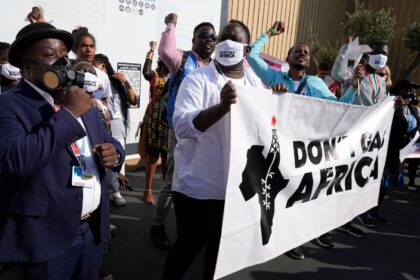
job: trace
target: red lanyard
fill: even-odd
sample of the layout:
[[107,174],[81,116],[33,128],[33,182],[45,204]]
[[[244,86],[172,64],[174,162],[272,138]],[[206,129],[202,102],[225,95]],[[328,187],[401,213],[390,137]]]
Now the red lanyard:
[[[80,151],[76,144],[74,143],[73,142],[70,146],[76,158],[83,169],[86,169],[86,163],[85,165],[84,155],[81,155]],[[53,108],[54,112],[55,112],[59,111],[59,107],[57,105],[53,104]]]

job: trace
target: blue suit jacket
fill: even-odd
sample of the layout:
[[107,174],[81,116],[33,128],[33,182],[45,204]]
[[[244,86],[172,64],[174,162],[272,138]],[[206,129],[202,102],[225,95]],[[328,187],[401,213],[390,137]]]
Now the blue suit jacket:
[[[82,187],[72,187],[71,180],[72,166],[80,165],[70,149],[70,144],[85,136],[86,132],[79,123],[68,111],[63,109],[55,113],[45,99],[23,80],[16,87],[0,96],[0,261],[41,262],[57,257],[70,247],[80,223],[83,193]],[[125,153],[118,141],[111,137],[102,124],[96,109],[92,108],[82,117],[92,147],[101,143],[112,143],[121,157],[120,163],[124,161]],[[102,184],[100,206],[94,211],[90,222],[96,243],[102,243],[108,239],[109,227],[109,213],[106,187]],[[105,171],[95,154],[100,180],[103,181]],[[122,166],[117,166],[114,171],[118,171]]]

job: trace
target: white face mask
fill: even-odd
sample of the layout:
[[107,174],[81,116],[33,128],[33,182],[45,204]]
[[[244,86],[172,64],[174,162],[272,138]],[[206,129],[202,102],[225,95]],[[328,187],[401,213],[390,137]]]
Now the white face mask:
[[215,47],[215,60],[222,65],[227,66],[231,66],[237,64],[243,60],[244,58],[244,46],[246,46],[246,44],[241,43],[230,40],[225,40],[225,41],[218,43]]
[[373,55],[369,55],[369,58],[368,63],[372,68],[376,70],[381,69],[386,65],[387,60],[387,56],[386,56],[382,54],[377,54]]
[[86,72],[85,74],[85,78],[83,87],[86,92],[88,93],[92,93],[98,90],[98,80],[97,76],[93,75],[92,73]]
[[11,80],[15,81],[21,79],[20,69],[11,65],[12,64],[5,64],[1,65],[1,74],[8,79]]

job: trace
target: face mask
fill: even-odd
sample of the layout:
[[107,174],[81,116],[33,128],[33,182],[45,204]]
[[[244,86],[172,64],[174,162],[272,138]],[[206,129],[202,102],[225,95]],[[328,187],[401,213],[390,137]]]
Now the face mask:
[[404,100],[408,100],[408,104],[415,106],[417,106],[419,104],[419,100],[417,99],[416,90],[414,89],[408,89],[408,90],[401,95],[402,99],[403,97],[403,102]]
[[41,63],[30,61],[30,62],[44,66],[47,69],[43,75],[42,80],[45,87],[49,90],[65,89],[73,85],[75,85],[81,88],[84,86],[84,80],[85,74],[81,72],[76,72],[71,69],[71,63],[66,57],[62,57],[55,62],[51,65],[46,65]]
[[373,55],[369,55],[369,58],[368,63],[372,68],[376,70],[381,69],[386,65],[387,60],[387,56],[386,56],[382,54],[377,54]]
[[39,65],[46,69],[42,75],[42,85],[45,90],[53,90],[64,89],[72,85],[76,85],[83,88],[83,82],[84,74],[80,72],[76,72],[71,69],[71,64],[69,60],[65,57],[61,57],[51,65],[46,64],[35,61],[28,59],[25,60],[32,64]]
[[86,71],[84,78],[84,83],[83,87],[84,89],[87,93],[91,93],[95,92],[98,88],[98,80],[97,76],[91,73],[87,72]]
[[1,75],[10,80],[11,80],[15,81],[21,79],[20,69],[11,65],[12,64],[5,64],[1,65]]
[[244,58],[244,47],[246,44],[235,42],[231,40],[225,40],[225,41],[218,43],[215,47],[215,60],[219,63],[224,66],[231,66],[237,64],[243,60]]
[[98,87],[97,90],[95,90],[93,94],[94,98],[100,100],[104,98],[105,97],[104,94],[104,89],[102,84],[98,83]]

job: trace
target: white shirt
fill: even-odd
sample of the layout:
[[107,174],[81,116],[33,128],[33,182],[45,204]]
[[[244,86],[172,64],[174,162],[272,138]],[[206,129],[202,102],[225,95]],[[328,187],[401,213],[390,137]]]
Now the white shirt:
[[[186,77],[181,84],[176,98],[173,123],[177,139],[177,145],[174,152],[175,165],[172,189],[195,199],[211,199],[224,200],[225,196],[229,169],[230,141],[230,113],[228,113],[204,132],[201,132],[195,128],[193,121],[201,111],[220,103],[220,92],[228,79],[218,73],[213,62],[206,66],[195,70]],[[245,70],[245,75],[243,79],[231,80],[236,84],[262,88],[261,81],[254,75]]]
[[[293,87],[293,92],[296,92],[298,89],[300,85],[303,80],[297,81],[292,80],[293,85],[294,89]],[[308,92],[306,85],[302,88],[302,89],[300,94],[305,96],[309,93]]]
[[95,99],[101,100],[102,99],[107,98],[105,99],[111,98],[112,94],[112,91],[110,81],[108,75],[103,71],[96,67],[94,67],[98,78],[98,90],[93,93]]
[[[81,154],[85,155],[85,160],[87,169],[94,171],[94,177],[91,179],[94,183],[92,188],[83,188],[83,193],[82,208],[81,217],[91,213],[98,208],[100,201],[101,191],[101,187],[99,179],[99,174],[92,153],[91,154],[92,147],[90,142],[88,136],[86,136],[75,142]],[[33,88],[54,108],[54,101],[51,95],[46,92],[28,81],[24,80]],[[86,132],[84,124],[80,116],[77,120]]]

